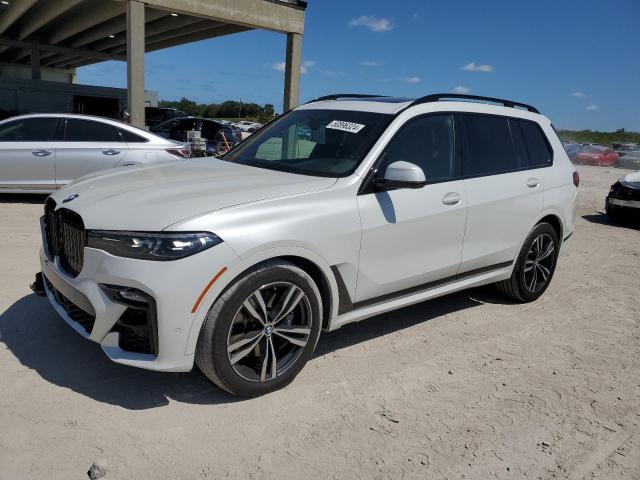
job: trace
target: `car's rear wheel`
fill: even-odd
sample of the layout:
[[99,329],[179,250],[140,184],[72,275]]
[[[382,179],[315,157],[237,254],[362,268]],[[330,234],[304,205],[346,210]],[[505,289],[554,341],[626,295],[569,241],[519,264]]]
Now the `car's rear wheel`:
[[503,294],[519,302],[531,302],[540,297],[549,286],[555,270],[559,248],[559,243],[556,231],[550,224],[543,222],[535,226],[525,241],[516,261],[511,277],[496,284],[499,291]]
[[240,396],[258,396],[286,386],[294,379],[312,355],[320,333],[322,311],[320,294],[316,285],[308,274],[289,262],[276,260],[263,263],[238,280],[212,306],[202,327],[196,353],[196,363],[207,377],[224,390]]

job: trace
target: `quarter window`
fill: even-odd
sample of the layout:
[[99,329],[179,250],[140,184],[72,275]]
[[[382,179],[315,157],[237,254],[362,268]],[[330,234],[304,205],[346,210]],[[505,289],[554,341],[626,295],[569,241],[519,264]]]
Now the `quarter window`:
[[118,131],[122,139],[127,143],[144,143],[148,142],[148,139],[133,133],[127,130],[123,129],[118,129]]
[[386,152],[383,165],[379,170],[382,174],[388,165],[397,161],[404,161],[412,163],[422,168],[427,182],[437,182],[452,179],[454,175],[454,156],[452,119],[450,115],[427,115],[411,120],[405,124],[392,140],[389,145]]
[[116,127],[110,125],[105,123],[87,120],[75,119],[70,118],[66,120],[65,141],[72,142],[123,142]]
[[552,159],[551,151],[547,142],[544,138],[541,129],[535,123],[527,121],[519,121],[529,154],[531,166],[536,167],[541,167],[549,165]]
[[44,141],[50,141],[54,140],[57,123],[57,119],[52,117],[45,117],[41,118],[26,118],[13,121],[0,125],[0,142],[20,142],[29,141],[33,142]]

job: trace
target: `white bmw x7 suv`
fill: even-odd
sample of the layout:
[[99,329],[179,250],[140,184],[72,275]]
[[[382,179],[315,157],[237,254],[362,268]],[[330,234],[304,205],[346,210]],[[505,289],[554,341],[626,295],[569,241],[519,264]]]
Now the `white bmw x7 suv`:
[[536,300],[549,286],[561,247],[572,234],[578,178],[549,120],[532,107],[510,101],[464,95],[441,94],[415,99],[354,95],[335,95],[314,100],[279,117],[220,159],[198,159],[106,171],[81,178],[47,198],[42,223],[41,270],[33,287],[46,294],[54,309],[80,334],[98,343],[113,362],[155,370],[179,372],[192,370],[195,362],[206,376],[224,390],[242,396],[257,396],[289,384],[312,356],[322,330],[334,330],[346,324],[469,287],[495,282],[502,293],[522,303]]

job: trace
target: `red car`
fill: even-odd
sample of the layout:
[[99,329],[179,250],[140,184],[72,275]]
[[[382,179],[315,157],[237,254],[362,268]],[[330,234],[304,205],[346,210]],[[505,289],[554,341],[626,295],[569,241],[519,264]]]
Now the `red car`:
[[612,150],[602,146],[594,146],[585,146],[581,152],[577,154],[573,161],[575,163],[590,165],[607,166],[614,166],[619,157],[619,154]]

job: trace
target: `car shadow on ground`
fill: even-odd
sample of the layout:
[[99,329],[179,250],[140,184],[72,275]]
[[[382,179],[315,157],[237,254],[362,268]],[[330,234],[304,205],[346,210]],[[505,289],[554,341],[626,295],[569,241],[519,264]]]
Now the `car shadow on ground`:
[[594,214],[587,214],[582,216],[583,219],[591,223],[602,225],[607,225],[615,227],[624,228],[635,230],[640,230],[640,215],[631,216],[623,221],[615,221],[611,220],[607,214],[603,212],[598,212]]
[[43,204],[48,196],[48,194],[14,194],[0,193],[0,203],[15,204],[19,203],[26,204]]
[[[100,402],[118,406],[132,410],[141,410],[167,405],[170,400],[194,404],[218,404],[242,401],[216,387],[196,369],[188,373],[169,373],[148,371],[113,363],[105,355],[98,344],[82,338],[60,319],[50,306],[47,299],[30,294],[17,301],[0,315],[0,339],[22,364],[38,373],[43,379],[55,385],[69,389]],[[316,357],[398,331],[443,315],[474,307],[484,303],[509,303],[485,287],[458,293],[412,306],[354,324],[348,325],[337,331],[322,334],[316,350]]]

